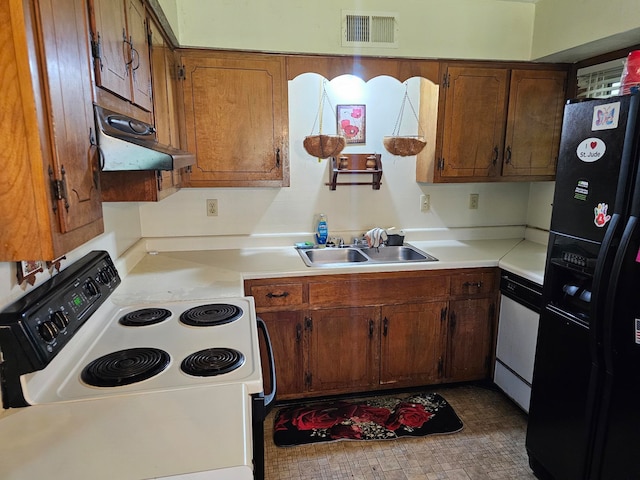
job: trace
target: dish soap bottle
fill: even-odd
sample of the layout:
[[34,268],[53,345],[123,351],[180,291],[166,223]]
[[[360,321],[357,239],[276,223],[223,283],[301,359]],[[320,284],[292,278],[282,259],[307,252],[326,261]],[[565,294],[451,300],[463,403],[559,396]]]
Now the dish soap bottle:
[[321,247],[326,245],[328,238],[328,228],[327,217],[325,213],[319,214],[316,226],[316,231],[315,235],[316,239],[316,243]]

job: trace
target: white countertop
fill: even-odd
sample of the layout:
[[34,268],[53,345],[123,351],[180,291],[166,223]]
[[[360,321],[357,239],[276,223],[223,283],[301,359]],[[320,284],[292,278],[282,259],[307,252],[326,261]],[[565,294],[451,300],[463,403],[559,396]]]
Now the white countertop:
[[[529,241],[517,239],[449,241],[413,241],[408,243],[438,258],[437,262],[361,265],[341,267],[307,267],[294,247],[276,247],[162,252],[150,252],[130,271],[112,297],[114,302],[125,305],[148,301],[194,300],[215,297],[244,296],[243,281],[247,279],[354,273],[424,270],[499,266],[500,260],[518,245]],[[538,272],[544,265],[535,267]]]
[[543,284],[547,247],[538,243],[524,240],[502,257],[499,262],[499,267],[541,285]]

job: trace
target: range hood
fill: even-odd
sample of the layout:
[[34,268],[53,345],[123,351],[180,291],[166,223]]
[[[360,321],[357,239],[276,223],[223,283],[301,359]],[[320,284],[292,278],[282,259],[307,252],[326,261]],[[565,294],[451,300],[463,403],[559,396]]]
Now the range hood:
[[94,105],[98,136],[98,143],[101,153],[101,171],[108,171],[173,170],[195,164],[195,156],[191,153],[158,143],[156,139],[154,126],[96,105]]

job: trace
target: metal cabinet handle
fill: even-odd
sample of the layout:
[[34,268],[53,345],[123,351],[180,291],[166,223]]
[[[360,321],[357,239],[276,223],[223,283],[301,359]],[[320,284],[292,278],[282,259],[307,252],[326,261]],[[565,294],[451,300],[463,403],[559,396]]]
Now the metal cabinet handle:
[[492,160],[492,164],[495,165],[496,165],[499,154],[499,151],[497,146],[494,146],[494,156]]
[[296,342],[300,342],[302,338],[302,326],[299,322],[297,325],[296,323]]
[[388,333],[388,327],[389,321],[387,317],[385,317],[383,321],[383,336],[385,336],[386,337]]
[[512,153],[511,148],[509,145],[506,150],[507,152],[507,154],[505,162],[508,164],[512,163],[511,162]]
[[469,287],[467,288],[473,287],[480,288],[482,287],[482,283],[481,281],[475,282],[470,282],[468,281],[463,284],[464,287]]
[[266,297],[271,298],[287,298],[285,297],[289,296],[289,292],[286,291],[282,293],[274,293],[270,292],[266,294]]
[[372,338],[374,333],[374,322],[371,318],[369,321],[369,337]]
[[280,156],[280,150],[278,147],[276,150],[276,167],[279,168],[281,163]]

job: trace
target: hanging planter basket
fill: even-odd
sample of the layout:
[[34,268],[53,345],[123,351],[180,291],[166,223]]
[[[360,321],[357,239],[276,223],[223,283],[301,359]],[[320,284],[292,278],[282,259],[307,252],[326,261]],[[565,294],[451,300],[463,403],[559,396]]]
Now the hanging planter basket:
[[344,136],[336,135],[327,135],[319,134],[305,137],[303,144],[306,151],[313,157],[322,158],[337,157],[342,151],[346,144],[346,140]]
[[423,150],[427,143],[422,136],[385,136],[383,139],[383,143],[385,148],[388,152],[398,156],[411,156],[416,155]]
[[423,150],[427,143],[423,135],[407,136],[403,136],[399,135],[402,120],[404,112],[405,104],[408,103],[418,124],[419,131],[421,130],[418,117],[407,93],[408,87],[405,82],[405,93],[401,107],[392,135],[383,137],[383,144],[386,150],[390,153],[397,156],[411,156],[416,155]]
[[[320,159],[324,159],[332,157],[337,157],[345,147],[346,143],[346,138],[341,135],[330,135],[322,133],[322,114],[325,100],[328,103],[335,116],[336,114],[329,100],[326,90],[326,81],[323,82],[322,93],[318,112],[312,128],[312,134],[304,138],[303,145],[306,151],[312,156]],[[320,118],[319,132],[317,135],[313,133]],[[337,116],[336,121],[337,124]]]

